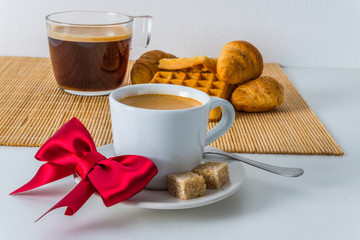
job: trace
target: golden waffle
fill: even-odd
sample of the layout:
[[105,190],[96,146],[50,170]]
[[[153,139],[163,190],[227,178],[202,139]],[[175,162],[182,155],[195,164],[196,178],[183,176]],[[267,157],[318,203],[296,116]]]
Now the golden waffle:
[[[172,84],[186,86],[194,88],[202,91],[206,93],[211,96],[216,97],[222,98],[227,100],[235,86],[221,81],[220,82],[216,75],[217,74],[205,72],[194,72],[172,71],[158,71],[150,82],[151,83],[155,83]],[[219,106],[211,111],[209,117],[210,121],[218,121],[221,117],[221,110]]]

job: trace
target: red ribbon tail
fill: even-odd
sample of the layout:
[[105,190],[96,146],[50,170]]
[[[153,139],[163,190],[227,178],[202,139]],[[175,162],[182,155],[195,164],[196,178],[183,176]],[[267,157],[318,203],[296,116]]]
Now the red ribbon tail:
[[77,212],[91,196],[96,190],[93,186],[90,181],[86,180],[81,180],[79,184],[70,192],[62,199],[55,205],[34,222],[36,222],[39,220],[48,213],[53,210],[62,207],[67,207],[66,212],[65,210],[65,215],[71,216]]
[[39,169],[38,171],[32,179],[27,183],[18,189],[9,194],[10,195],[30,190],[46,184],[60,179],[68,176],[74,173],[74,170],[71,169],[63,166],[50,163],[44,163]]

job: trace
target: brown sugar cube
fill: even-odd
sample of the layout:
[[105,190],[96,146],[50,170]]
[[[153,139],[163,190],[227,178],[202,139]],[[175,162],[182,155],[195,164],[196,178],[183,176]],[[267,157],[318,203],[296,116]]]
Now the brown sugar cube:
[[228,182],[230,178],[229,173],[229,168],[227,163],[225,162],[206,162],[201,164],[196,168],[192,171],[204,177],[207,187],[207,188],[212,189],[217,189],[221,187],[226,183]]
[[201,176],[192,172],[186,172],[182,173],[179,173],[169,174],[168,179],[168,190],[170,194],[180,199],[185,200],[191,199],[199,197],[204,196],[206,192],[206,186],[204,178]]

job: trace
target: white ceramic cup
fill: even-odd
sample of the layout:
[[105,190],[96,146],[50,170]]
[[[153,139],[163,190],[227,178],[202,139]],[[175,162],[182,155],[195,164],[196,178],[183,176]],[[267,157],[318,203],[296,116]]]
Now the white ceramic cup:
[[[145,156],[154,162],[158,169],[158,174],[151,180],[147,186],[150,189],[167,189],[167,176],[171,173],[190,171],[199,165],[202,159],[203,151],[204,146],[209,144],[229,130],[233,123],[235,116],[235,112],[233,106],[227,101],[221,98],[211,97],[207,94],[199,90],[193,88],[168,84],[140,84],[123,87],[115,90],[109,96],[111,115],[114,148],[116,156],[130,154]],[[195,99],[202,104],[198,107],[176,110],[158,110],[138,108],[126,105],[117,101],[130,96],[141,95],[145,94],[163,94],[179,96]],[[219,106],[222,108],[222,117],[218,124],[207,132],[209,114],[210,110]]]

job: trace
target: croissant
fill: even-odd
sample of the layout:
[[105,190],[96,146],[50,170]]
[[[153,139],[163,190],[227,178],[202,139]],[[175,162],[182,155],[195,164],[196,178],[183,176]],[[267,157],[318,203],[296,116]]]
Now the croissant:
[[260,112],[267,111],[278,106],[283,102],[284,96],[284,89],[282,85],[278,81],[271,77],[264,76],[247,82],[238,86],[234,91],[231,96],[231,102],[237,111],[254,112]]
[[163,58],[175,58],[175,56],[171,54],[158,50],[152,50],[141,55],[139,59],[135,62],[131,70],[130,74],[131,80],[133,84],[147,83],[151,81],[155,74],[158,70],[159,60]]
[[218,58],[217,67],[217,73],[221,81],[232,84],[240,84],[252,79],[258,78],[262,74],[263,68],[263,59],[261,54],[257,48],[248,42],[244,41],[233,41],[225,44]]

